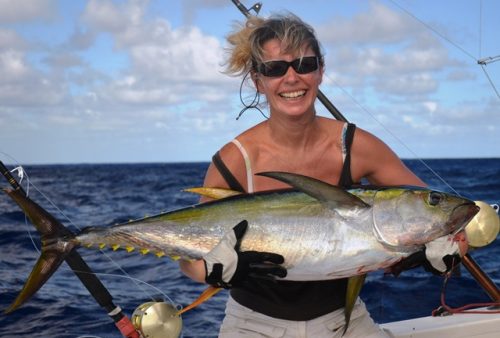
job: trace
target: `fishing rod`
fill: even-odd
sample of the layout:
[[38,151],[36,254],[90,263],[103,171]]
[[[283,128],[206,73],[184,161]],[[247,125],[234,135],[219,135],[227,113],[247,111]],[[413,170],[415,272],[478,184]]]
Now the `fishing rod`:
[[[96,275],[83,259],[76,249],[73,249],[65,258],[66,262],[92,296],[101,307],[105,309],[108,314],[113,320],[116,326],[122,335],[127,338],[140,338],[139,334],[136,330],[129,318],[125,315],[120,307],[114,304],[112,296]],[[19,191],[24,195],[28,196],[22,187],[11,174],[1,160],[0,163],[0,172],[14,189]],[[53,219],[51,221],[59,223],[57,220]]]
[[[461,259],[462,263],[477,282],[494,302],[500,302],[500,290],[496,285],[467,252]],[[318,91],[317,97],[329,112],[339,121],[348,122],[348,121],[329,99],[319,90]],[[245,7],[239,0],[231,0],[242,14],[247,18],[251,17],[251,10],[253,10],[257,15],[262,7],[262,3],[258,2],[249,8]],[[481,60],[483,64],[491,62],[497,61],[500,56]],[[487,209],[490,214],[492,212],[488,209]],[[491,206],[488,207],[492,209]]]

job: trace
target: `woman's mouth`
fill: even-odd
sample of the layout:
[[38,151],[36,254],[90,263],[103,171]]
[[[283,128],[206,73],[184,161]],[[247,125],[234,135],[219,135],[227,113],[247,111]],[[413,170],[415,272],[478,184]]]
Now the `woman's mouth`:
[[306,92],[306,90],[296,90],[298,91],[284,92],[280,93],[279,96],[286,99],[295,99],[304,96]]

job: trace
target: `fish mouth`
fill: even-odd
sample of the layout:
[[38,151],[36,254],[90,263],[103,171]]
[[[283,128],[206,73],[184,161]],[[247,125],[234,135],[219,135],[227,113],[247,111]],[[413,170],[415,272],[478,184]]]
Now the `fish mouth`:
[[450,231],[450,234],[454,235],[463,230],[464,230],[467,225],[472,219],[479,211],[480,207],[475,204],[473,201],[469,202],[463,203],[457,206],[453,209],[452,214],[446,225]]

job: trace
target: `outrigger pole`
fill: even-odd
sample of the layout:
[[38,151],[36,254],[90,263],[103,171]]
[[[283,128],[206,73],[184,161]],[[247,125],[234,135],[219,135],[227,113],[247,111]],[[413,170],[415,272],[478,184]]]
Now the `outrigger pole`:
[[[500,290],[496,285],[480,267],[468,253],[461,258],[463,264],[478,283],[494,302],[500,302]],[[343,115],[323,93],[319,89],[318,92],[317,97],[329,112],[339,121],[348,122],[348,121]],[[245,17],[249,17],[253,14],[249,13],[252,9],[257,15],[262,7],[262,3],[258,2],[248,9],[238,0],[231,0]],[[479,64],[484,64],[500,60],[500,55],[495,57],[486,58],[478,61]]]
[[[77,276],[89,292],[101,307],[105,309],[108,314],[113,320],[115,324],[123,336],[127,338],[140,338],[140,336],[128,317],[123,313],[121,308],[113,303],[112,296],[92,270],[86,263],[77,251],[74,249],[66,256],[65,260],[72,270]],[[0,162],[0,169],[1,173],[6,179],[12,187],[14,189],[18,190],[28,198],[23,188],[16,180],[1,160]]]

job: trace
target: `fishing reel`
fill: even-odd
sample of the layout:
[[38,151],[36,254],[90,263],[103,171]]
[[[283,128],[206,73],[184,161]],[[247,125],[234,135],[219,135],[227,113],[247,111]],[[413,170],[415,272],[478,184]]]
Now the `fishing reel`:
[[133,313],[131,319],[133,325],[143,338],[175,338],[179,337],[182,330],[182,318],[178,313],[179,311],[172,304],[161,301],[145,302],[138,306]]
[[490,205],[481,201],[475,201],[475,204],[480,207],[480,210],[469,223],[466,227],[465,230],[468,242],[471,247],[476,248],[483,247],[489,244],[495,240],[500,230],[500,220],[498,215],[499,205]]

